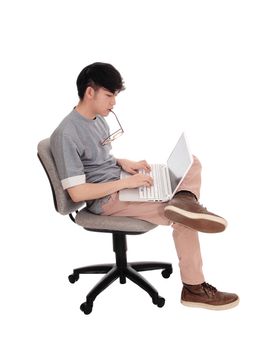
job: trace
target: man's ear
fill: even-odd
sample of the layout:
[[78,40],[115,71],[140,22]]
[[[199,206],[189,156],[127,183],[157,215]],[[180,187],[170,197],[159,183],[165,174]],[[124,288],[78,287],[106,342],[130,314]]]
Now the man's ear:
[[88,87],[87,88],[85,92],[85,97],[90,100],[91,99],[93,99],[95,92],[95,90],[91,87],[90,86]]

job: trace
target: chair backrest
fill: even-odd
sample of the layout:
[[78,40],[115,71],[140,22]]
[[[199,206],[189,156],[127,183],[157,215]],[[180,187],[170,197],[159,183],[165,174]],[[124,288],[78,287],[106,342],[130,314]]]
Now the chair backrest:
[[67,215],[77,210],[84,205],[84,202],[74,203],[71,199],[67,191],[63,190],[60,179],[59,179],[54,159],[51,152],[50,145],[50,139],[48,138],[39,142],[38,147],[38,156],[40,161],[44,168],[49,180],[51,186],[55,208],[59,213],[63,215]]

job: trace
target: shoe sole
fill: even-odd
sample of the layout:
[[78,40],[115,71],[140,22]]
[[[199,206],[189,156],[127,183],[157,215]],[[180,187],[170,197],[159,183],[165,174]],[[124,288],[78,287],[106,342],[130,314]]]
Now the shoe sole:
[[185,306],[190,307],[201,308],[218,311],[231,309],[232,308],[236,307],[239,303],[239,299],[238,299],[234,301],[234,302],[222,305],[212,305],[204,303],[190,302],[186,302],[188,301],[181,300],[181,303]]
[[164,208],[165,216],[172,221],[183,225],[191,228],[198,231],[208,233],[215,233],[224,231],[227,225],[226,219],[216,216],[207,214],[190,212],[180,208],[173,206],[168,206]]

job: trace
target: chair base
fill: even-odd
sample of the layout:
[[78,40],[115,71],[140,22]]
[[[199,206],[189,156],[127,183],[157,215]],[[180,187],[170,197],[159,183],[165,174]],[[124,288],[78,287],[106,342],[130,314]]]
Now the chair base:
[[116,257],[116,264],[105,264],[95,265],[78,268],[73,270],[73,274],[68,277],[71,283],[75,283],[79,278],[79,274],[106,274],[92,289],[86,296],[86,301],[79,308],[86,314],[92,313],[93,303],[97,296],[112,283],[119,278],[121,284],[125,284],[127,278],[138,285],[148,293],[152,299],[152,302],[159,307],[162,307],[165,303],[165,299],[159,296],[158,292],[142,275],[137,272],[142,271],[146,271],[162,269],[162,276],[165,278],[169,278],[172,272],[172,266],[170,263],[158,262],[135,262],[127,263],[126,252],[127,251],[126,234],[118,232],[120,233],[113,233],[113,247]]

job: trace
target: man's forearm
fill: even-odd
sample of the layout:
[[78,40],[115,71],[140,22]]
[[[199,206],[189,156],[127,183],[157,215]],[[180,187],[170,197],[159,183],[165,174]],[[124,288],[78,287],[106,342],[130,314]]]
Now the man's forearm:
[[85,201],[95,199],[101,198],[105,196],[109,195],[122,189],[125,188],[125,180],[115,180],[117,181],[113,181],[105,183],[97,183],[99,184],[91,183],[87,183],[75,186],[68,189],[67,190],[72,200],[75,202]]

